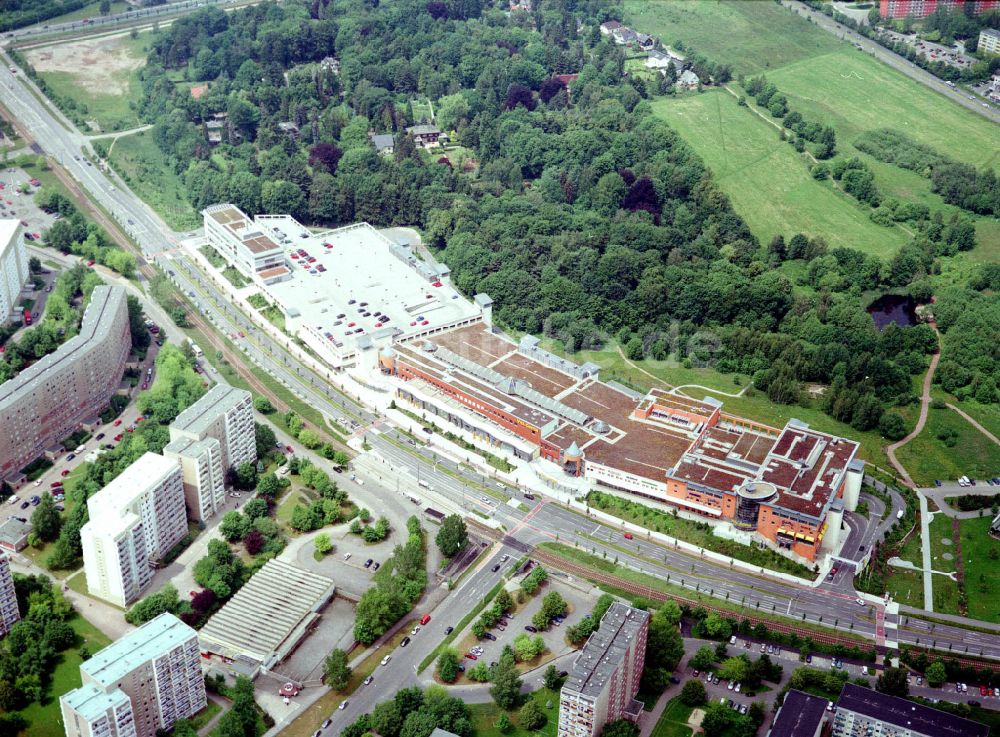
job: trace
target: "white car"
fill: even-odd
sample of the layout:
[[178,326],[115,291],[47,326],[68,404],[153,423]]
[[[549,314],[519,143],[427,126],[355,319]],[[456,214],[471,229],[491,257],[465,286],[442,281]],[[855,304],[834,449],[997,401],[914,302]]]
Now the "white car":
[[419,631],[420,630],[419,626],[414,626],[410,633],[412,635],[416,635]]
[[380,665],[384,666],[388,664],[390,662],[391,656],[387,655],[381,660]]
[[345,561],[351,558],[352,553],[348,552],[346,553],[345,553],[343,557]]
[[860,606],[866,606],[866,602],[861,598],[859,597],[854,601]]

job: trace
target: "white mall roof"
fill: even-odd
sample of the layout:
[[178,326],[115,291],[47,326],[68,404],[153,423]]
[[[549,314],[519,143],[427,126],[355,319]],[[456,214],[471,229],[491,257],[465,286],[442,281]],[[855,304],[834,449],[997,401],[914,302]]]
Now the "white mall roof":
[[[302,227],[290,218],[270,217],[257,219],[261,226],[280,229],[292,242],[284,246],[293,275],[290,280],[268,285],[267,290],[290,315],[297,315],[302,323],[345,344],[344,350],[355,348],[354,343],[365,336],[383,336],[401,330],[401,337],[481,314],[480,308],[463,298],[448,282],[432,281],[432,273],[448,273],[445,267],[416,259],[408,247],[395,244],[366,222],[301,238]],[[291,258],[301,247],[317,261],[303,265],[303,258]],[[380,317],[375,312],[390,316],[389,321],[377,328]],[[310,273],[320,263],[326,268],[325,272]],[[361,315],[366,311],[372,313],[368,318]],[[360,326],[362,333],[353,333]]]

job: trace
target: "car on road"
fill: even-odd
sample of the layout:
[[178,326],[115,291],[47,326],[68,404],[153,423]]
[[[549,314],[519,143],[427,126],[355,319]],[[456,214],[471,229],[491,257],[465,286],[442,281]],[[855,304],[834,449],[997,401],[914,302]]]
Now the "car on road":
[[537,633],[537,628],[532,625],[525,625],[524,628],[527,631],[533,633]]
[[448,626],[447,628],[446,626],[444,633],[445,635],[449,635],[454,631],[454,627],[452,626]]
[[21,509],[25,509],[29,507],[30,505],[31,504],[27,501],[23,501],[20,506]]
[[61,476],[65,477],[66,476],[67,476],[72,472],[68,469],[63,469],[61,472]]
[[491,641],[495,641],[497,640],[496,636],[489,632],[486,632],[484,636],[485,638],[491,640]]
[[405,647],[410,643],[411,639],[408,635],[401,640],[400,647]]
[[376,561],[377,562],[374,562],[372,569],[373,571],[377,571],[380,567],[380,563]]
[[411,630],[410,634],[415,636],[420,630],[420,626],[414,626]]
[[624,538],[628,540],[632,540],[634,538],[633,537],[632,533],[630,533],[626,532],[625,534],[624,532]]
[[391,655],[387,655],[380,661],[380,665],[384,666],[388,664],[391,659]]
[[374,676],[370,675],[363,680],[363,685],[368,685],[373,682],[373,677]]
[[122,424],[122,420],[120,417],[113,422],[113,426],[115,426],[116,427],[121,425]]
[[934,483],[935,483],[935,486],[940,487],[942,486],[942,481],[936,479]]
[[99,441],[100,440],[101,440],[105,437],[105,433],[99,433],[96,437],[95,439]]
[[866,606],[866,602],[860,597],[859,597],[855,599],[855,602],[860,606]]
[[474,660],[478,660],[478,656],[473,653],[469,652],[468,652],[463,656],[467,659]]
[[71,453],[66,457],[67,462],[70,461],[74,460],[76,456],[75,453]]
[[373,559],[369,558],[370,559],[367,559],[364,565],[365,568],[370,568],[373,562]]
[[500,568],[500,564],[495,564],[491,569],[492,572],[498,572]]
[[431,622],[431,615],[427,614],[425,614],[421,617],[420,621],[420,625],[426,625],[430,620]]
[[338,705],[338,710],[343,710],[347,707],[349,702],[345,700],[345,701],[341,702],[339,706]]
[[328,719],[325,720],[321,726],[322,729],[325,729],[329,727],[332,721],[332,720],[328,718]]

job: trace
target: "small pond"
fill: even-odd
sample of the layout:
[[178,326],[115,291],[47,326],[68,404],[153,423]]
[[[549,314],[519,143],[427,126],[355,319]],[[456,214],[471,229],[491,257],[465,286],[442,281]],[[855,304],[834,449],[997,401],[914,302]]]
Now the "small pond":
[[912,326],[917,323],[916,310],[916,302],[910,296],[887,294],[874,301],[867,307],[867,311],[872,317],[878,329],[882,330],[893,323],[903,327]]

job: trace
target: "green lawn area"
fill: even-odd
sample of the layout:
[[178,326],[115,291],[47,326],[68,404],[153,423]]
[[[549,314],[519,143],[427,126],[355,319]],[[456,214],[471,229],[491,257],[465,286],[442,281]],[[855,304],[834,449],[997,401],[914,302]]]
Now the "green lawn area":
[[886,577],[886,588],[896,602],[923,609],[924,604],[923,593],[923,576],[921,572],[894,568],[891,576]]
[[986,621],[1000,622],[1000,604],[995,594],[1000,587],[1000,567],[997,562],[1000,557],[1000,541],[988,535],[992,516],[988,514],[981,518],[961,520],[961,540],[966,592],[968,599],[969,616]]
[[[897,458],[904,466],[918,485],[929,486],[937,479],[954,479],[966,474],[973,478],[983,478],[995,475],[1000,465],[1000,448],[984,436],[964,419],[952,410],[930,408],[926,426],[920,435],[897,451]],[[958,438],[953,447],[949,447],[937,437],[939,432],[952,431]]]
[[[89,66],[81,63],[80,71],[40,71],[40,76],[61,99],[73,101],[84,119],[97,121],[103,131],[124,130],[141,124],[131,105],[141,99],[142,89],[133,60],[144,60],[153,35],[141,32],[134,40],[128,35],[119,36],[112,41],[102,41],[100,50],[94,53],[88,52],[86,56],[96,56],[98,65],[114,65],[114,71],[107,72],[111,79],[108,87],[100,87],[89,72]],[[34,52],[28,52],[28,58],[34,62],[35,54],[45,53],[44,49]]]
[[[952,519],[944,514],[940,513],[934,515],[929,527],[932,568],[937,571],[950,572],[955,571],[956,567],[954,558],[956,549],[952,527]],[[942,543],[943,538],[952,541],[947,545]],[[944,553],[953,556],[950,560],[944,558]]]
[[413,120],[418,122],[422,120],[430,121],[432,118],[432,108],[429,101],[426,99],[415,99],[410,101],[410,107]]
[[733,64],[734,73],[757,74],[840,48],[840,43],[834,36],[816,28],[799,16],[768,0],[726,0],[722,2],[715,0],[625,0],[625,23],[636,30],[661,37],[662,43],[673,46],[677,39],[714,61]]
[[201,225],[201,220],[185,197],[185,190],[181,177],[174,173],[150,135],[139,133],[117,139],[112,147],[110,157],[111,163],[133,190],[159,214],[170,227],[179,230],[187,230]]
[[[41,25],[52,25],[80,20],[86,18],[96,18],[100,16],[99,8],[100,6],[100,0],[99,0],[74,11],[70,12],[54,17],[35,25],[34,27]],[[112,0],[110,12],[112,14],[123,12],[131,7],[123,0]]]
[[683,704],[678,698],[674,698],[667,705],[659,720],[652,731],[651,737],[690,737],[692,729],[686,725],[693,709]]
[[[838,51],[802,61],[767,75],[788,98],[790,109],[797,110],[807,118],[820,120],[836,129],[839,149],[844,152],[843,142],[849,142],[862,132],[888,125],[898,128],[918,141],[954,158],[978,166],[1000,166],[1000,149],[994,124],[984,118],[961,107],[867,55],[843,44]],[[827,33],[814,28],[813,33]]]
[[[952,402],[956,406],[975,419],[989,431],[1000,438],[1000,404],[985,405],[971,400],[964,402]],[[1000,468],[996,468],[997,473],[991,474],[991,476],[1000,474]]]
[[778,234],[788,238],[798,232],[825,238],[831,248],[850,247],[885,258],[891,256],[909,237],[899,229],[876,225],[868,217],[869,209],[834,187],[832,181],[817,182],[810,174],[811,161],[779,139],[777,129],[747,108],[739,106],[735,97],[726,91],[716,89],[704,93],[654,100],[653,107],[698,153],[713,172],[716,181],[731,199],[735,209],[746,221],[759,240],[765,244]]
[[[546,724],[538,730],[530,731],[521,728],[518,721],[516,712],[507,713],[514,725],[514,729],[506,733],[502,733],[494,726],[501,712],[500,708],[493,702],[468,705],[476,737],[528,737],[532,735],[536,737],[555,737],[557,730],[559,703],[559,692],[545,689],[539,689],[530,695],[538,704],[547,717]],[[546,708],[546,703],[552,703],[552,708]]]
[[79,653],[80,647],[85,646],[92,654],[110,644],[110,639],[98,630],[81,616],[79,614],[69,623],[78,636],[78,642],[76,646],[62,653],[60,661],[54,671],[48,693],[41,703],[34,703],[19,712],[30,725],[21,733],[21,737],[62,737],[64,733],[58,698],[61,695],[81,685],[79,667],[83,660]]

